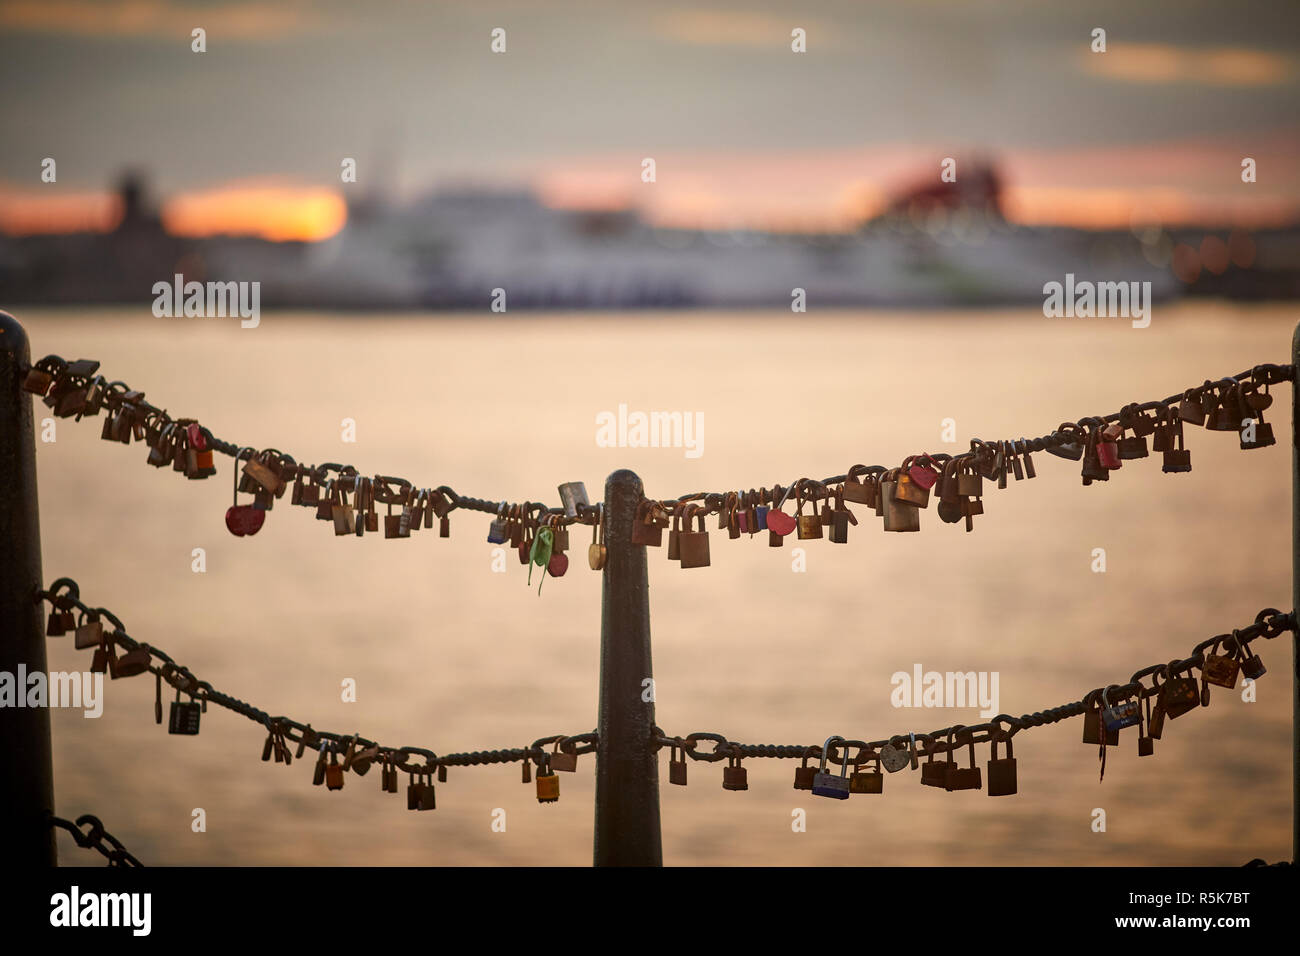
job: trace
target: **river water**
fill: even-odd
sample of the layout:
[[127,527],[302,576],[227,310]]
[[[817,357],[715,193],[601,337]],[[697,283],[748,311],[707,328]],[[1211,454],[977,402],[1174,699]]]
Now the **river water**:
[[[1294,308],[1201,303],[1158,306],[1146,330],[1121,319],[1045,319],[1037,309],[931,312],[721,313],[341,316],[270,313],[252,330],[231,319],[154,319],[147,310],[19,310],[37,354],[90,357],[176,416],[195,416],[222,438],[494,499],[557,501],[557,483],[582,479],[596,500],[610,471],[632,467],[656,498],[844,473],[853,462],[896,464],[909,453],[963,450],[971,437],[1017,438],[1289,356]],[[904,709],[890,702],[895,671],[996,671],[1001,712],[1020,714],[1062,704],[1250,620],[1261,607],[1289,608],[1289,456],[1285,445],[1242,453],[1234,435],[1188,429],[1193,472],[1164,476],[1157,457],[1127,463],[1107,483],[1081,487],[1078,464],[1037,454],[1038,478],[988,492],[973,534],[924,512],[922,534],[889,535],[865,512],[845,547],[807,541],[805,571],[794,570],[791,549],[712,533],[712,568],[681,570],[655,551],[649,562],[658,724],[670,735],[710,730],[747,743],[808,744],[836,733],[861,740],[982,720],[976,707]],[[100,442],[98,421],[58,420],[55,442],[37,444],[45,577],[74,576],[86,601],[115,610],[135,638],[155,644],[227,694],[319,727],[444,752],[524,746],[540,736],[593,730],[598,682],[600,577],[585,567],[585,532],[575,532],[572,569],[537,592],[513,557],[496,573],[484,514],[452,514],[450,539],[425,530],[407,540],[338,538],[308,510],[278,504],[256,538],[233,538],[222,521],[231,500],[230,459],[205,483],[145,466],[146,448]],[[1169,723],[1154,757],[1139,759],[1130,729],[1099,780],[1096,748],[1082,745],[1078,718],[1018,736],[1019,793],[1011,798],[927,789],[908,771],[886,777],[884,794],[831,802],[791,788],[791,761],[749,760],[749,791],[723,791],[719,764],[691,763],[688,788],[670,786],[661,760],[664,861],[671,864],[1231,865],[1290,854],[1290,643],[1282,638],[1259,648],[1269,669],[1252,700],[1215,688],[1211,706]],[[68,818],[90,811],[147,864],[589,864],[593,815],[593,756],[563,777],[560,802],[540,806],[514,764],[452,770],[432,813],[408,813],[404,797],[381,794],[377,770],[334,793],[310,785],[312,762],[260,763],[264,732],[245,718],[211,706],[198,737],[170,736],[152,721],[152,679],[108,681],[103,717],[53,712],[57,810]],[[681,448],[609,448],[596,444],[596,416],[619,409],[703,414],[698,458]],[[50,639],[51,669],[90,665],[69,639]],[[1290,389],[1282,386],[1268,418],[1286,436]],[[958,445],[942,442],[943,420],[952,418]],[[356,702],[340,699],[346,678],[356,680]],[[343,442],[343,419],[355,420],[355,443]],[[192,832],[194,809],[204,809],[206,832]],[[206,572],[193,571],[194,549],[204,548]],[[61,838],[65,862],[82,852]]]

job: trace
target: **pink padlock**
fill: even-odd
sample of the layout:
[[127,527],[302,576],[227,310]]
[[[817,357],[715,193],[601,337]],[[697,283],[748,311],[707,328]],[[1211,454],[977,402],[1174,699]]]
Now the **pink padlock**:
[[1117,442],[1101,440],[1097,444],[1098,457],[1102,467],[1113,470],[1121,467],[1121,461],[1119,455]]
[[916,457],[916,459],[925,462],[924,464],[912,464],[908,469],[908,475],[913,482],[923,489],[928,490],[934,486],[938,479],[939,475],[930,465],[931,460],[927,453]]
[[554,552],[550,557],[547,568],[548,573],[553,577],[559,577],[564,575],[568,568],[569,564],[569,560],[567,555],[561,552]]

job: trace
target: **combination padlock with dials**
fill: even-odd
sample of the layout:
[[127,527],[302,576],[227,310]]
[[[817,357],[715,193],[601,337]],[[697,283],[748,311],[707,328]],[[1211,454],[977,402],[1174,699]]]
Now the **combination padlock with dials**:
[[1102,719],[1108,733],[1115,733],[1124,728],[1138,724],[1141,719],[1141,711],[1139,701],[1135,699],[1130,699],[1110,704],[1108,697],[1109,690],[1116,685],[1112,685],[1104,690],[1102,696]]

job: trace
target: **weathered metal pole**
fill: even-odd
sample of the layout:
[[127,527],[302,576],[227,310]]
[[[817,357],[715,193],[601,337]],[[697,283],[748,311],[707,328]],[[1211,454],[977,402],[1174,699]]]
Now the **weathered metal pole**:
[[[0,670],[17,682],[21,673],[47,672],[42,610],[35,596],[42,584],[32,400],[22,386],[30,356],[26,331],[10,314],[0,311]],[[49,867],[57,864],[55,834],[46,817],[54,810],[49,710],[45,707],[0,706],[0,750],[3,754],[4,778],[0,785],[0,845],[13,873],[32,867]],[[15,694],[26,699],[26,680],[15,686]]]
[[595,866],[662,866],[662,858],[658,788],[658,759],[651,735],[655,722],[652,676],[646,548],[632,543],[631,534],[638,504],[643,499],[643,485],[636,473],[621,469],[608,476],[604,493],[606,561],[603,573],[602,620],[595,810],[594,861]]
[[[1293,575],[1293,591],[1292,610],[1300,614],[1300,375],[1292,384],[1293,409],[1292,426],[1293,498],[1293,546],[1292,553]],[[1300,861],[1300,633],[1293,632],[1293,732],[1292,745],[1293,767],[1293,863]],[[1300,323],[1293,334],[1292,363],[1300,369]]]

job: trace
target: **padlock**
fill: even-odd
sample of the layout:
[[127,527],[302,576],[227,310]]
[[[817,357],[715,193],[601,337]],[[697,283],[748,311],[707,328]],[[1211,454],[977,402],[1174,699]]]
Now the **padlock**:
[[559,784],[559,778],[551,768],[548,756],[544,753],[535,778],[536,796],[539,803],[553,803],[558,801],[560,789]]
[[147,645],[142,644],[126,652],[118,659],[116,667],[112,675],[114,679],[123,677],[136,676],[148,670],[152,662],[152,656]]
[[884,524],[884,530],[888,532],[914,532],[920,530],[919,511],[918,507],[896,497],[895,491],[897,484],[898,470],[894,469],[883,476],[880,485]]
[[1243,420],[1249,416],[1249,409],[1243,409],[1240,399],[1237,385],[1232,385],[1225,388],[1220,392],[1217,409],[1208,417],[1205,426],[1209,431],[1240,431],[1243,426]]
[[860,761],[849,778],[850,793],[859,794],[878,794],[883,793],[883,783],[884,775],[881,768],[881,758],[878,754],[874,754],[866,760],[875,762],[875,771],[863,769]]
[[948,771],[956,766],[952,760],[935,761],[934,757],[937,747],[933,739],[926,736],[927,758],[925,762],[921,764],[921,784],[946,789]]
[[662,545],[662,527],[654,521],[654,503],[644,499],[638,506],[632,525],[631,542],[636,545],[658,547]]
[[[355,534],[357,521],[354,504],[349,504],[345,492],[341,486],[336,486],[335,491],[336,500],[332,507],[335,535],[339,536]],[[354,500],[355,504],[355,496],[356,482],[353,478]]]
[[959,465],[956,472],[957,490],[957,495],[963,497],[982,497],[982,490],[983,478],[979,473],[971,469]]
[[[968,745],[969,767],[960,769],[953,760],[945,777],[945,789],[949,791],[982,789],[982,770],[975,765],[976,759],[972,732],[966,730],[963,735]],[[955,727],[949,733],[948,741],[950,757],[955,755],[955,735],[965,728]]]
[[269,459],[265,458],[267,451],[249,458],[241,472],[263,488],[274,494],[278,489],[282,487],[282,483],[275,471],[272,470]]
[[1103,438],[1098,439],[1097,446],[1098,459],[1101,466],[1109,470],[1119,469],[1122,465],[1117,440],[1111,440]]
[[938,516],[944,523],[956,523],[962,520],[965,512],[963,498],[961,494],[961,459],[953,457],[949,459],[945,464],[938,483],[938,503],[936,510]]
[[893,773],[901,770],[908,766],[910,759],[907,751],[894,746],[892,742],[885,744],[880,748],[878,758],[878,765],[888,772]]
[[564,510],[565,516],[571,518],[576,517],[578,513],[578,506],[586,507],[590,504],[584,482],[579,481],[560,483],[558,490]]
[[1154,737],[1150,736],[1151,720],[1151,695],[1143,695],[1142,700],[1143,712],[1145,716],[1144,722],[1139,722],[1138,751],[1138,756],[1149,756],[1154,754]]
[[509,533],[506,521],[502,518],[498,517],[491,522],[488,533],[487,542],[491,544],[498,545],[506,543],[509,537]]
[[567,527],[559,515],[552,516],[550,525],[553,537],[553,551],[563,553],[569,549],[569,532]]
[[845,500],[855,503],[870,504],[870,492],[868,486],[859,481],[857,476],[865,471],[865,466],[858,464],[851,467],[841,489]]
[[805,752],[802,758],[802,765],[795,770],[793,788],[801,790],[811,790],[813,786],[814,780],[818,772],[817,768],[808,766],[809,753]]
[[734,791],[743,791],[748,789],[747,778],[747,770],[741,765],[738,757],[732,756],[728,758],[728,766],[723,768],[723,789]]
[[337,752],[331,749],[330,756],[330,761],[326,768],[325,776],[327,789],[332,791],[342,789],[344,784],[344,770],[338,763],[338,757]]
[[603,570],[607,560],[607,548],[601,539],[603,530],[603,505],[597,507],[597,517],[593,527],[593,541],[589,546],[588,555],[589,567],[593,570]]
[[567,571],[569,563],[568,556],[562,552],[557,551],[553,553],[547,566],[547,573],[552,577],[562,577]]
[[1141,719],[1140,703],[1134,699],[1130,699],[1111,704],[1108,699],[1109,686],[1102,693],[1102,719],[1105,725],[1108,735],[1113,732],[1117,734],[1119,730],[1139,723]]
[[1200,706],[1202,702],[1200,690],[1195,679],[1183,676],[1174,676],[1164,684],[1162,698],[1164,712],[1169,719],[1174,719]]
[[532,761],[530,756],[526,755],[521,762],[521,779],[523,784],[528,784],[532,782],[532,777],[531,773]]
[[231,508],[226,511],[225,521],[227,528],[236,536],[246,536],[255,534],[262,528],[265,518],[265,511],[258,509],[251,505],[239,505],[238,501],[239,485],[239,473],[237,469],[231,469],[235,479],[233,496],[234,502]]
[[667,556],[669,560],[680,561],[681,516],[686,506],[680,503],[672,510],[672,526],[668,533],[667,550]]
[[911,474],[910,464],[914,461],[914,457],[909,457],[903,462],[903,466],[891,473],[894,477],[893,499],[919,508],[928,507],[930,493],[928,487],[923,487]]
[[[987,765],[988,775],[988,796],[1013,795],[1017,793],[1017,765],[1014,757],[1012,736],[995,729],[991,742],[991,756]],[[1000,740],[1004,740],[1006,745],[1006,758],[998,758],[998,746]]]
[[1247,642],[1239,642],[1239,652],[1242,676],[1253,681],[1265,675],[1266,668],[1261,658],[1251,653]]
[[53,383],[54,379],[52,374],[41,369],[33,367],[28,370],[24,377],[22,388],[30,393],[40,396],[45,396]]
[[826,770],[831,744],[838,741],[842,742],[845,738],[838,736],[831,736],[824,743],[819,771],[814,776],[811,788],[813,795],[842,800],[848,799],[850,795],[850,784],[847,774],[849,763],[847,751],[842,755],[840,773],[836,775]]
[[170,704],[168,730],[169,734],[178,735],[198,735],[200,726],[201,712],[199,704],[193,700],[186,702],[180,700],[181,691],[177,687],[176,694],[176,699]]
[[313,774],[312,784],[316,786],[324,785],[326,770],[326,760],[327,744],[322,742],[319,749],[318,758],[315,764]]
[[1163,453],[1162,472],[1167,473],[1183,473],[1191,471],[1190,452],[1183,447],[1183,434],[1181,421],[1171,417],[1167,430],[1167,437],[1168,447]]
[[416,811],[427,811],[436,809],[436,800],[435,785],[426,773],[419,793]]
[[939,478],[939,474],[934,467],[934,461],[927,453],[908,460],[914,461],[906,470],[908,476],[915,485],[928,493],[934,486]]
[[848,526],[857,524],[856,516],[845,505],[844,492],[842,487],[837,493],[835,508],[832,513],[829,535],[829,539],[832,543],[847,544]]
[[67,632],[63,613],[55,607],[51,607],[47,617],[46,636],[51,637],[64,636]]
[[81,622],[74,632],[74,645],[77,650],[100,646],[103,640],[103,626],[96,612],[83,612]]
[[1155,699],[1147,718],[1147,734],[1153,741],[1161,739],[1165,718],[1163,687],[1160,680],[1160,674],[1156,672],[1153,676],[1154,691],[1153,695]]
[[781,538],[794,531],[797,525],[796,518],[785,513],[781,509],[793,489],[792,487],[784,489],[779,499],[775,501],[766,514],[766,526],[769,531],[769,545],[778,547],[782,545]]
[[413,811],[419,810],[421,799],[424,786],[423,777],[410,772],[407,792],[407,809]]
[[820,538],[823,536],[821,519],[814,503],[810,514],[804,515],[804,506],[813,498],[804,496],[809,494],[805,486],[801,484],[797,496],[795,520],[797,525],[797,537],[801,540]]
[[[1096,697],[1090,694],[1084,701],[1085,705],[1082,742],[1085,744],[1100,745],[1103,725],[1100,704]],[[1105,746],[1118,746],[1118,731],[1113,731],[1107,728],[1105,732]]]
[[[701,509],[698,514],[698,529],[694,532],[683,530],[680,538],[681,566],[687,568],[708,567],[710,563],[709,536],[705,528],[705,512]],[[692,511],[692,506],[688,506],[685,519],[688,527]]]
[[669,773],[669,784],[687,786],[687,765],[685,757],[685,747],[681,748],[681,757],[678,756],[678,747],[674,746],[670,748]]
[[1205,425],[1205,414],[1201,400],[1194,389],[1188,389],[1184,394],[1183,398],[1177,407],[1177,415],[1181,421],[1198,426]]
[[1131,460],[1149,457],[1148,445],[1145,437],[1134,435],[1121,438],[1118,442],[1118,451],[1120,460]]
[[[1203,677],[1207,683],[1231,689],[1235,688],[1240,670],[1240,664],[1235,656],[1227,656],[1219,653],[1221,645],[1217,643],[1214,647],[1214,653],[1205,656],[1202,668]],[[1235,640],[1227,635],[1223,635],[1220,641]]]
[[1056,442],[1047,444],[1044,450],[1048,453],[1066,460],[1079,461],[1084,455],[1084,443],[1083,438],[1077,426],[1072,423],[1064,423],[1052,437]]
[[1081,476],[1083,485],[1087,486],[1096,481],[1109,481],[1109,469],[1104,466],[1101,461],[1098,447],[1099,443],[1099,432],[1095,428],[1088,435],[1082,460]]
[[577,757],[575,753],[562,751],[560,747],[568,738],[560,738],[555,741],[553,751],[550,757],[550,766],[554,771],[571,772],[576,772],[577,766]]

